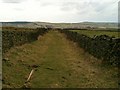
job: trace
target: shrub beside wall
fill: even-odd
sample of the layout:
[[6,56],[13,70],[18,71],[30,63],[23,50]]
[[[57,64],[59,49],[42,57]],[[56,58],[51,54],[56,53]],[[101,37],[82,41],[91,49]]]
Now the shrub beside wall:
[[106,35],[97,36],[93,38],[91,38],[85,35],[81,34],[79,34],[76,32],[71,31],[67,30],[60,30],[61,32],[66,34],[67,38],[73,41],[78,43],[79,46],[83,48],[83,49],[99,59],[102,59],[104,64],[105,63],[106,63],[117,66],[120,62],[120,53],[119,55],[120,51],[120,39],[114,39]]
[[29,29],[31,30],[3,30],[2,33],[2,52],[4,53],[8,51],[11,47],[20,45],[30,42],[37,40],[38,36],[41,35],[45,34],[48,30],[44,28],[38,28],[34,30]]

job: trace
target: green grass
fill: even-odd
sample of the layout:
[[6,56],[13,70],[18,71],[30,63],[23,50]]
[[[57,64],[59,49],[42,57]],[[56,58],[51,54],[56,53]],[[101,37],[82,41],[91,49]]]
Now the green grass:
[[8,61],[3,61],[3,81],[4,79],[3,87],[9,87],[14,88],[12,87],[18,88],[22,87],[26,80],[32,68],[28,66],[35,65],[39,65],[40,67],[39,66],[35,72],[34,72],[30,82],[28,84],[29,87],[34,88],[80,88],[108,88],[112,88],[117,87],[117,80],[118,78],[114,76],[116,72],[117,71],[113,68],[107,68],[101,67],[97,59],[82,50],[84,49],[79,48],[72,42],[68,41],[65,37],[65,35],[60,33],[56,31],[51,31],[45,35],[38,40],[29,44],[26,44],[18,47],[12,48],[11,48],[9,52],[4,55],[5,56],[3,57],[8,59]]
[[98,30],[100,31],[94,30],[71,30],[71,31],[77,32],[81,34],[88,35],[86,36],[93,37],[95,35],[99,36],[102,35],[106,35],[117,38],[119,37],[120,32],[108,31],[104,31],[100,30],[102,31]]

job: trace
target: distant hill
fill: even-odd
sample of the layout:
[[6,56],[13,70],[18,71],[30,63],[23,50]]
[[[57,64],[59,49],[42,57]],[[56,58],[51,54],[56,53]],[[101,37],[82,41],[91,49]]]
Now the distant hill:
[[88,25],[96,27],[103,27],[110,28],[114,28],[118,27],[118,24],[117,23],[113,23],[101,22],[84,22],[81,24]]
[[108,28],[117,29],[118,28],[118,24],[117,23],[113,23],[99,22],[88,22],[74,23],[55,23],[41,22],[2,22],[2,25],[5,26],[21,27],[32,28],[42,27],[46,28],[50,27],[51,28],[74,28],[78,29],[76,28],[81,29],[110,29]]
[[[2,22],[2,26],[6,27],[6,26],[10,26],[10,27],[26,27],[27,28],[31,27],[31,28],[35,26],[31,24],[33,24],[33,22]],[[31,26],[32,26],[32,27]]]

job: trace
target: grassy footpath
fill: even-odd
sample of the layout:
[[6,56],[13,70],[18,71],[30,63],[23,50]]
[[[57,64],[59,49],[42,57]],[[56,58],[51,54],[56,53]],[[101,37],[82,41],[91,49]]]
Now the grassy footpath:
[[90,88],[101,88],[99,87],[106,88],[113,88],[118,87],[117,72],[117,68],[106,67],[102,67],[101,64],[100,60],[98,60],[87,53],[82,49],[78,48],[76,44],[72,42],[67,40],[64,35],[65,34],[62,34],[57,31],[51,31],[42,37],[41,37],[36,41],[29,44],[26,44],[19,47],[13,48],[7,53],[3,56],[6,59],[3,59],[3,87],[22,87],[28,76],[32,68],[31,66],[34,65],[39,65],[39,66],[35,72],[34,72],[30,82],[27,85],[32,88],[48,87],[49,88],[64,88],[66,87],[71,88],[78,87],[85,88],[83,87]]

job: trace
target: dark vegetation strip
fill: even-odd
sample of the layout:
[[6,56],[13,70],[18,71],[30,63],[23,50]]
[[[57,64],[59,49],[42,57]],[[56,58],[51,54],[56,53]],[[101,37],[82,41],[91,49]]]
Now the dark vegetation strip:
[[99,59],[101,59],[103,63],[108,64],[115,66],[118,66],[120,62],[120,52],[119,54],[120,50],[120,38],[114,39],[113,38],[106,35],[103,35],[97,36],[93,38],[91,38],[85,35],[77,33],[78,32],[75,32],[67,30],[58,30],[62,33],[65,33],[68,39],[73,40],[71,41],[77,42],[78,46],[82,47],[83,49]]
[[[109,28],[104,29],[98,28],[63,28],[63,30],[76,30],[74,31],[79,30],[94,31],[102,31],[105,32],[103,31],[107,32],[105,31],[114,32],[120,32],[120,30],[119,29]],[[61,30],[60,28],[56,28],[58,31],[58,29]]]
[[22,30],[14,30],[16,29],[12,30],[3,30],[2,33],[2,52],[4,53],[8,51],[11,47],[16,46],[17,46],[27,43],[37,40],[39,35],[41,35],[45,34],[48,30],[49,29],[42,28],[39,28],[35,29],[32,30],[32,29],[27,30],[29,29],[25,30],[21,29]]

